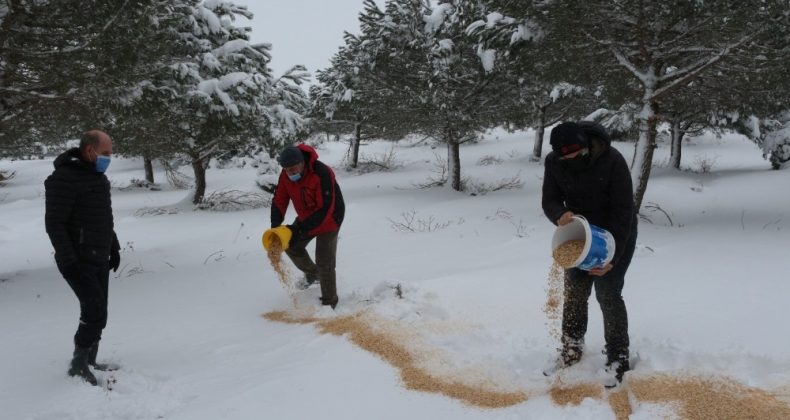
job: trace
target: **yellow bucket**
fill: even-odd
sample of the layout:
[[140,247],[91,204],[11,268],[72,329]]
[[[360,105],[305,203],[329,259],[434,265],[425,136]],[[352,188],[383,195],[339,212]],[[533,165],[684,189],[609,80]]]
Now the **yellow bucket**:
[[275,236],[279,238],[283,250],[286,250],[288,248],[290,240],[292,236],[292,231],[288,227],[284,225],[280,225],[280,226],[266,230],[262,237],[262,241],[264,249],[268,251],[271,245],[273,237]]

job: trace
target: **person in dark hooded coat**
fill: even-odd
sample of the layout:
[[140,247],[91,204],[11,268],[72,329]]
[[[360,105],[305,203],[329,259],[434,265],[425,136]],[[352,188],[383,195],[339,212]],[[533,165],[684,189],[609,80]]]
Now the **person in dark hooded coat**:
[[611,141],[605,129],[597,123],[586,121],[561,123],[553,129],[550,136],[552,151],[546,156],[542,195],[542,207],[547,218],[556,225],[566,225],[574,215],[582,215],[592,224],[608,230],[615,239],[615,253],[611,262],[605,266],[586,271],[575,268],[565,270],[564,303],[562,321],[562,350],[557,362],[557,369],[573,365],[581,359],[588,319],[588,299],[594,286],[603,315],[608,368],[618,383],[622,381],[624,373],[630,369],[627,311],[622,295],[625,275],[634,253],[637,234],[637,223],[630,172],[624,157],[610,145]]
[[75,348],[68,375],[77,376],[94,385],[98,382],[88,366],[101,370],[112,370],[118,366],[96,363],[99,342],[107,321],[108,289],[109,269],[117,270],[120,263],[120,246],[115,232],[111,205],[110,184],[104,173],[109,164],[112,153],[112,141],[106,133],[93,129],[83,134],[79,147],[68,150],[55,159],[53,173],[45,180],[45,228],[55,251],[55,260],[57,267],[79,300],[80,304],[80,320],[74,339]]

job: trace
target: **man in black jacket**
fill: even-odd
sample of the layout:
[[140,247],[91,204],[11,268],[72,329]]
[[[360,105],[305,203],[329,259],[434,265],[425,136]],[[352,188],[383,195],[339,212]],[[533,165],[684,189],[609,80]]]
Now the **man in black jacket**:
[[112,141],[106,133],[96,130],[83,133],[79,148],[70,149],[59,156],[54,162],[55,171],[45,180],[45,227],[55,251],[55,260],[59,270],[79,300],[81,313],[78,327],[74,339],[75,347],[68,375],[80,377],[95,386],[98,382],[88,366],[101,370],[111,370],[118,367],[96,363],[99,342],[107,320],[108,287],[109,269],[117,270],[120,263],[120,246],[114,231],[109,182],[104,172],[109,164],[112,153]]
[[542,207],[549,220],[558,225],[568,224],[574,215],[584,216],[590,223],[607,230],[614,236],[616,246],[615,255],[609,264],[586,271],[574,268],[565,271],[565,283],[562,325],[562,351],[556,367],[561,368],[575,364],[581,359],[588,318],[588,299],[594,286],[603,315],[608,368],[617,380],[610,385],[615,387],[629,368],[629,339],[626,307],[622,295],[625,274],[634,252],[637,234],[637,226],[630,172],[623,156],[610,145],[610,138],[603,127],[593,122],[563,122],[552,130],[549,140],[553,150],[546,158],[542,197]]

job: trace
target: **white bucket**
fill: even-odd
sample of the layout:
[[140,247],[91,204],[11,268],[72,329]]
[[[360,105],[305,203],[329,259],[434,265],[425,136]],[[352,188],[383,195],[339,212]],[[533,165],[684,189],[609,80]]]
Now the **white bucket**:
[[583,270],[589,270],[593,268],[602,267],[609,263],[613,258],[615,251],[615,241],[611,233],[597,226],[590,224],[583,216],[575,215],[570,223],[556,228],[552,240],[552,251],[556,250],[559,246],[568,241],[573,240],[580,240],[584,241],[584,247],[582,252],[572,266]]

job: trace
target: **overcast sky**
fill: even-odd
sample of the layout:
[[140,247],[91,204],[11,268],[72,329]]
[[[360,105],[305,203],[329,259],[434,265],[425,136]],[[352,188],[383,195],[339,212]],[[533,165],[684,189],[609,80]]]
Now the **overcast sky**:
[[[272,44],[272,59],[271,66],[276,77],[295,64],[304,64],[312,75],[316,70],[328,67],[332,56],[342,44],[344,31],[358,33],[359,29],[358,14],[363,10],[363,0],[236,0],[236,4],[246,4],[254,14],[253,20],[245,24],[254,28],[250,38],[255,43],[266,42]],[[377,0],[378,5],[383,6],[384,0]]]

